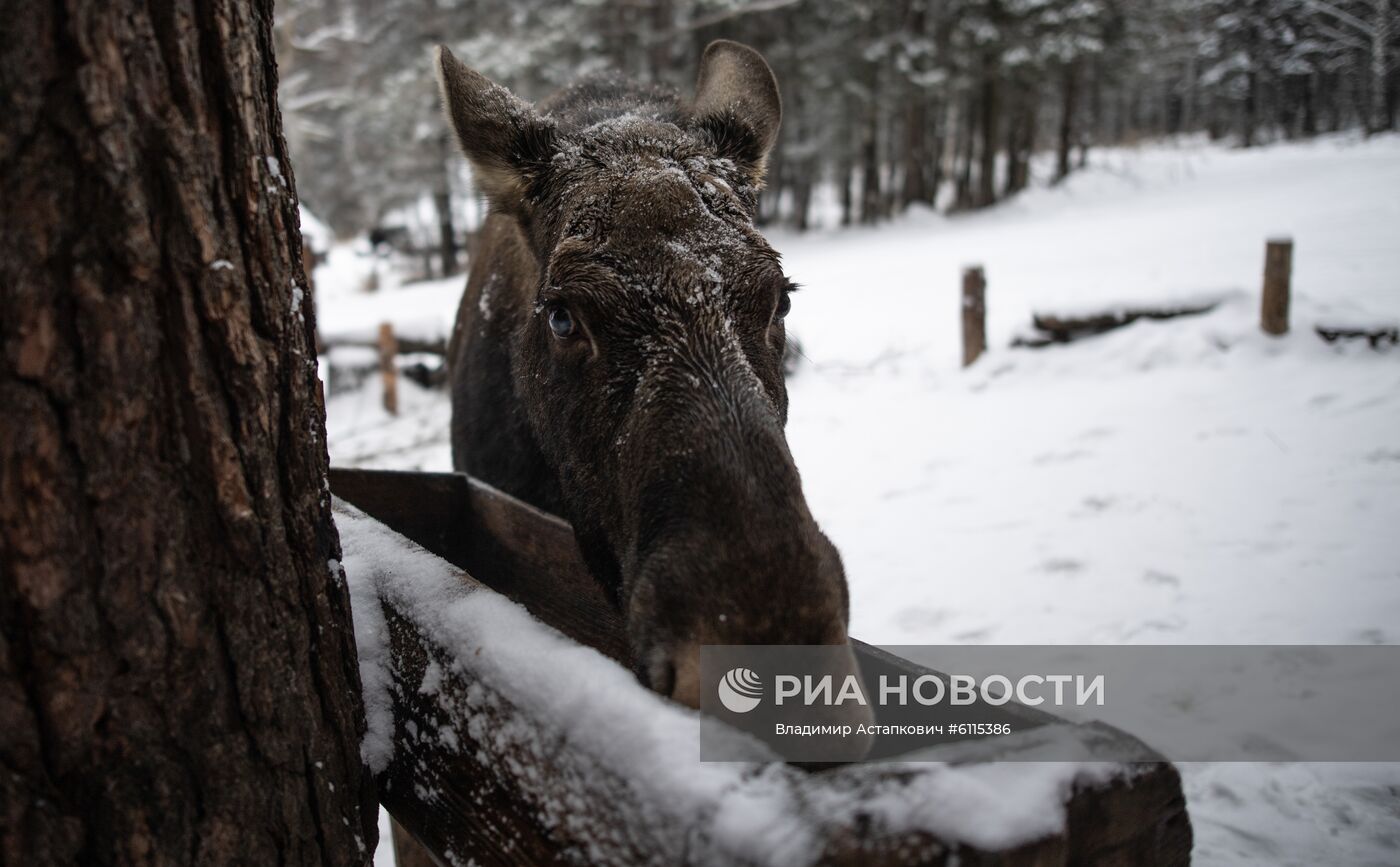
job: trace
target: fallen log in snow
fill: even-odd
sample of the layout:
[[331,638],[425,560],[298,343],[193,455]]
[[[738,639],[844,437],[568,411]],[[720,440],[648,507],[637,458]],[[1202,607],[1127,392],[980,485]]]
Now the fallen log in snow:
[[1317,324],[1314,331],[1327,343],[1334,343],[1340,340],[1352,340],[1365,339],[1374,350],[1383,344],[1400,345],[1400,325],[1374,325],[1370,326],[1330,324]]
[[[743,745],[751,760],[731,763],[700,763],[699,715],[645,690],[617,660],[626,656],[618,619],[580,562],[568,525],[463,476],[336,470],[332,490],[364,511],[337,500],[336,515],[352,597],[369,729],[363,756],[382,779],[382,800],[393,816],[443,864],[591,863],[596,864],[938,864],[942,865],[1185,864],[1192,836],[1176,771],[1170,764],[1126,762],[1144,756],[1144,745],[1111,728],[1064,725],[1034,709],[1019,710],[1030,729],[1024,738],[959,742],[938,747],[937,762],[850,765],[812,774],[781,762],[754,740]],[[995,762],[1052,738],[1080,744],[1084,761],[1035,764]],[[913,667],[910,663],[862,646],[871,664]],[[466,574],[495,576],[498,593]],[[535,617],[505,596],[528,601]]]
[[1104,310],[1070,313],[1032,313],[1032,323],[1035,333],[1017,336],[1013,340],[1012,347],[1038,348],[1076,340],[1105,333],[1128,325],[1142,319],[1163,320],[1181,317],[1202,315],[1212,312],[1221,304],[1220,298],[1173,304],[1121,307]]

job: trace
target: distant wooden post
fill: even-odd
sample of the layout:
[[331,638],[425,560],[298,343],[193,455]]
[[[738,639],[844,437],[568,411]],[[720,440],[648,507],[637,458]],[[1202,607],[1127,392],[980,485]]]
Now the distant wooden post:
[[972,266],[964,269],[962,287],[962,319],[963,367],[971,365],[986,350],[986,340],[985,317],[986,311],[985,296],[986,282],[982,266]]
[[396,367],[397,343],[391,323],[385,322],[380,325],[378,345],[383,386],[383,404],[386,411],[392,415],[397,415],[397,374]]
[[1293,243],[1291,239],[1272,239],[1267,242],[1261,308],[1261,329],[1269,335],[1284,335],[1289,329],[1291,266]]

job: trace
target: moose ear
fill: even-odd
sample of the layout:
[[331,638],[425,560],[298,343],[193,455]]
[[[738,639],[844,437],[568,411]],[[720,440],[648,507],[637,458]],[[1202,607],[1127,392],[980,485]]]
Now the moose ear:
[[716,40],[707,47],[701,60],[692,111],[694,122],[710,136],[722,156],[731,158],[745,170],[756,185],[761,185],[768,153],[776,142],[782,114],[781,103],[775,76],[762,56],[752,48],[727,40]]
[[556,130],[552,121],[536,112],[531,105],[459,61],[446,46],[439,45],[435,64],[445,111],[464,153],[472,165],[477,183],[492,201],[504,208],[517,207],[529,182],[546,168],[554,153]]

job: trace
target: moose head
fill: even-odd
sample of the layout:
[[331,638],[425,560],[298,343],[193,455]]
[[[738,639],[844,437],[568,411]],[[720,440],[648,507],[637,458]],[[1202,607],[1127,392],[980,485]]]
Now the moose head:
[[[558,506],[572,523],[586,561],[624,615],[638,676],[651,688],[694,706],[700,699],[698,652],[702,644],[847,644],[848,595],[841,560],[810,514],[784,433],[788,402],[782,364],[792,284],[752,220],[768,154],[777,137],[782,110],[775,77],[759,53],[733,42],[717,41],[704,52],[693,100],[611,79],[587,80],[536,108],[439,50],[437,62],[447,115],[478,182],[494,205],[463,307],[457,338],[474,345],[453,354],[481,368],[499,363],[500,376],[454,368],[453,379],[475,377],[472,388],[454,386],[454,415],[471,414],[472,429],[498,437],[505,406],[525,421],[496,475],[547,475]],[[521,466],[522,454],[538,454],[542,467]]]

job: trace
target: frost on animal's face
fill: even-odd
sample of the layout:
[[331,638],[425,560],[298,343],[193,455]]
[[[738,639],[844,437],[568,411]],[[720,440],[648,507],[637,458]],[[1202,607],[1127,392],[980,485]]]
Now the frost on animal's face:
[[[588,362],[606,369],[610,389],[644,400],[665,384],[672,362],[711,349],[708,364],[723,367],[729,380],[736,374],[782,418],[786,411],[786,396],[781,373],[784,297],[790,288],[777,254],[752,224],[753,188],[732,161],[707,151],[705,142],[670,125],[638,117],[595,125],[579,132],[553,161],[548,178],[541,184],[532,219],[546,265],[536,305],[537,317],[551,316],[562,306],[579,322],[588,344]],[[695,369],[684,376],[702,379]]]

